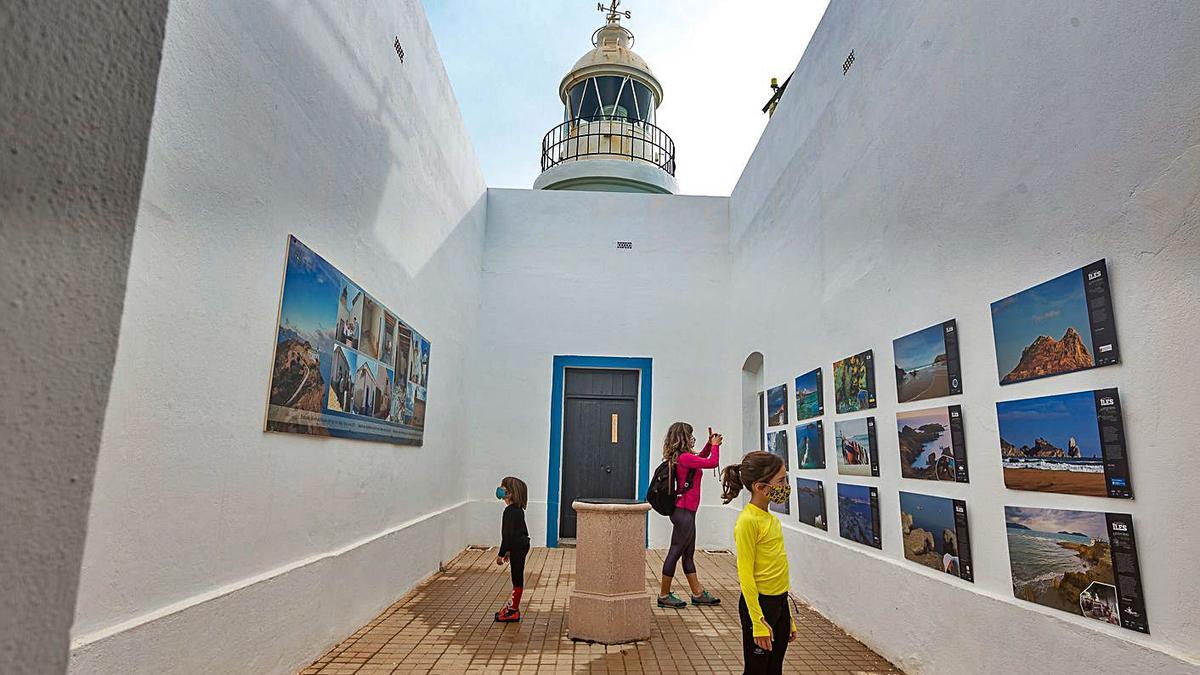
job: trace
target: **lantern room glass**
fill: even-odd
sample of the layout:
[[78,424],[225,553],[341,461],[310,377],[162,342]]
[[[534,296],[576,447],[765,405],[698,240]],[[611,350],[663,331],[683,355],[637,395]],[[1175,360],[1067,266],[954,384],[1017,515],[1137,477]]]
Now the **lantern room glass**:
[[655,123],[655,103],[652,91],[648,86],[630,77],[606,76],[593,76],[578,83],[569,90],[564,113],[565,121],[593,121],[600,117],[626,119],[631,122]]

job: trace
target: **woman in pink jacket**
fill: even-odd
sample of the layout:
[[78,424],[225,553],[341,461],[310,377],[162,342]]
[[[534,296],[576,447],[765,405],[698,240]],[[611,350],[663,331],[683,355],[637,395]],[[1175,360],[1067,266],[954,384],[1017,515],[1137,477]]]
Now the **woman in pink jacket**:
[[[710,427],[708,442],[700,453],[693,453],[695,441],[692,425],[678,421],[670,427],[664,442],[664,460],[670,462],[676,473],[678,495],[675,509],[670,517],[673,527],[671,546],[664,560],[660,593],[657,603],[659,607],[682,608],[688,604],[670,591],[677,565],[680,560],[691,591],[691,603],[695,605],[717,605],[721,601],[704,590],[697,576],[694,560],[696,534],[695,517],[700,501],[700,486],[703,470],[717,467],[719,463],[719,451],[723,438],[720,434],[714,434]],[[691,486],[686,485],[688,474],[694,470]]]

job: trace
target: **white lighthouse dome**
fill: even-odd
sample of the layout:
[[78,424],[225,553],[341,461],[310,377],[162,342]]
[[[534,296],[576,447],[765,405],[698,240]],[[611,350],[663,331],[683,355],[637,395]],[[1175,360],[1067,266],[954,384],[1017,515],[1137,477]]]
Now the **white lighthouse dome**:
[[676,192],[674,143],[657,124],[657,110],[663,99],[663,88],[645,60],[632,50],[634,35],[620,23],[621,16],[630,17],[630,12],[618,12],[616,0],[607,9],[606,23],[592,34],[592,49],[584,54],[560,82],[559,95],[564,107],[564,121],[546,134],[542,144],[542,173],[534,183],[534,188],[671,193]]

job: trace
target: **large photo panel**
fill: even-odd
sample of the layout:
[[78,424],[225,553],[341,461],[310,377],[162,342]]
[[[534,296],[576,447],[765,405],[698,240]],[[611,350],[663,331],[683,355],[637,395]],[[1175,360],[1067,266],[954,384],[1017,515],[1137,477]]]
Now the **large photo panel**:
[[422,443],[430,343],[366,291],[297,239],[289,235],[265,425],[267,431],[332,436],[413,445]]
[[1115,388],[1070,393],[1026,399],[997,402],[996,407],[1005,485],[1010,489],[1055,492],[1077,495],[1122,498],[1133,498],[1133,489],[1128,465],[1118,392]]
[[1106,263],[1103,259],[992,303],[991,308],[995,348],[1000,381],[1002,385],[1119,363],[1119,352]]
[[1080,616],[1149,634],[1132,519],[1129,514],[1007,506],[1005,510],[1010,566],[1015,597]]

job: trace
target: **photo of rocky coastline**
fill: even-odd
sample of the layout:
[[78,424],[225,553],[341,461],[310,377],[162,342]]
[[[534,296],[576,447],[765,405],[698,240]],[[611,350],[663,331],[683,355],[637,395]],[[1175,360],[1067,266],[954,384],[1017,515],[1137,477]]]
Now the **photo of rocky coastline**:
[[901,473],[904,478],[955,481],[957,473],[953,450],[949,407],[897,413],[897,429],[901,462]]
[[963,576],[953,499],[900,491],[901,524],[905,558],[925,566],[959,577]]
[[1011,489],[1042,491],[1091,496],[1108,496],[1103,454],[1097,417],[1095,396],[1091,390],[1022,400],[1002,401],[996,404],[1005,485]]
[[823,430],[823,424],[821,420],[804,424],[796,427],[796,441],[798,462],[797,470],[825,469],[826,465]]
[[801,523],[824,530],[828,529],[823,486],[822,481],[813,479],[796,478],[796,491],[798,507],[798,516]]
[[821,368],[817,368],[800,376],[795,379],[796,421],[798,422],[822,415],[824,411],[823,406],[822,375]]
[[839,533],[841,537],[869,546],[880,548],[879,535],[875,527],[878,517],[874,510],[871,497],[872,487],[852,484],[838,483],[837,487],[838,501]]
[[1110,543],[1105,513],[1099,512],[1013,507],[1005,507],[1007,535],[1014,595],[1018,598],[1081,616],[1120,625]]

